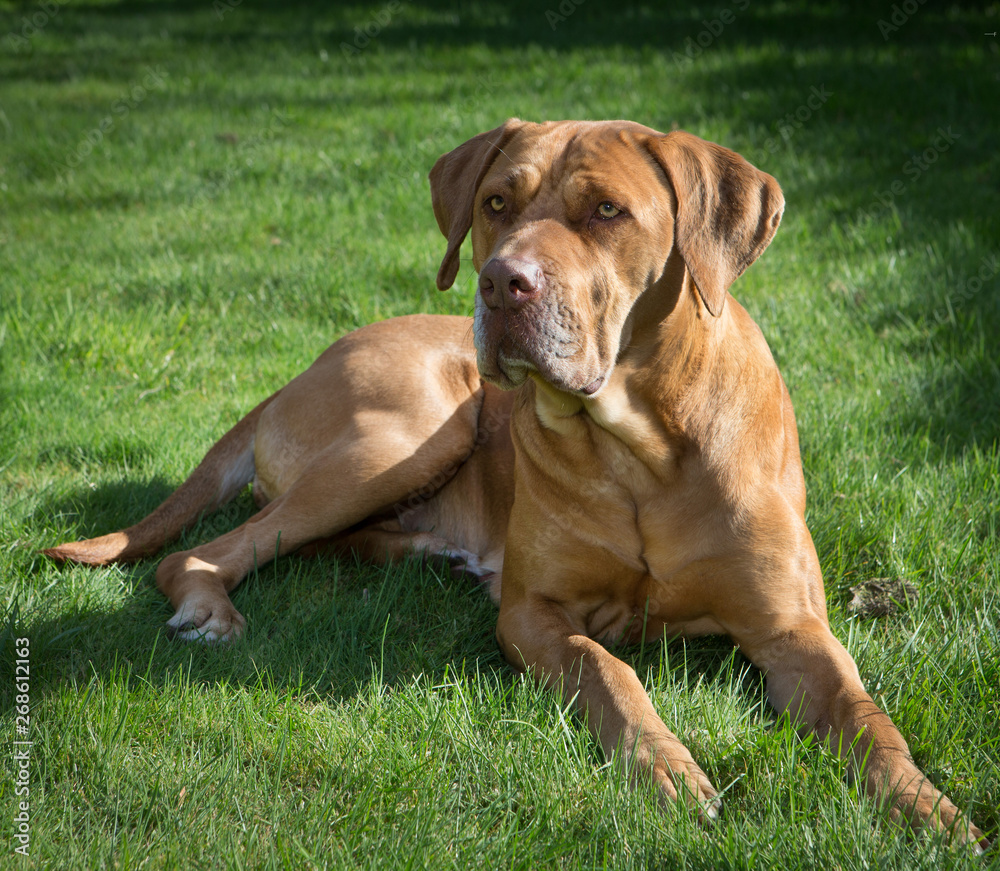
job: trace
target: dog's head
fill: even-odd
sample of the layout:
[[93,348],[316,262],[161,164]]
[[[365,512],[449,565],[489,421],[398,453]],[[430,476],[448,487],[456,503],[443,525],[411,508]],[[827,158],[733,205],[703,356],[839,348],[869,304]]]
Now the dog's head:
[[482,376],[505,389],[520,385],[533,371],[557,389],[593,396],[606,381],[617,358],[624,325],[638,297],[660,281],[672,251],[679,252],[709,316],[721,316],[730,284],[766,249],[776,230],[785,204],[777,182],[733,152],[680,131],[664,135],[632,122],[555,122],[537,124],[511,119],[499,128],[480,134],[439,159],[429,175],[435,216],[449,244],[436,281],[440,289],[451,287],[457,274],[461,244],[471,229],[474,265],[479,274],[475,313],[475,342]]

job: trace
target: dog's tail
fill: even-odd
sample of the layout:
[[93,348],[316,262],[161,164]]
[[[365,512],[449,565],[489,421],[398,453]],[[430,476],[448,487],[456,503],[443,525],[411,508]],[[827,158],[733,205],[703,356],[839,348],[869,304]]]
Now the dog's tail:
[[276,393],[255,407],[215,444],[185,482],[156,509],[140,522],[124,530],[88,540],[67,543],[42,551],[45,555],[60,562],[69,561],[93,565],[102,565],[113,562],[131,562],[153,554],[175,539],[204,513],[216,509],[232,499],[254,478],[254,441],[258,420],[263,411],[277,395]]

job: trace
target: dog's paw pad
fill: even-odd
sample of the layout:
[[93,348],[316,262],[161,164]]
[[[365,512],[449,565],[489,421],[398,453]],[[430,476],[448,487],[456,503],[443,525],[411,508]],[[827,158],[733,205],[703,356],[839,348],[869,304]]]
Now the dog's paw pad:
[[193,641],[208,645],[234,640],[240,633],[234,623],[228,630],[221,633],[214,627],[202,627],[179,630],[171,634],[174,640],[189,642]]

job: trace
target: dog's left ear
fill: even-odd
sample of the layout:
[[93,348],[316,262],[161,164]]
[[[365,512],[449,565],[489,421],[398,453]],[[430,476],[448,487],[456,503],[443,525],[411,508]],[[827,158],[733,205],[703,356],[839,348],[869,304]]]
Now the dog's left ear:
[[433,209],[439,228],[448,241],[447,249],[437,276],[437,289],[446,290],[452,286],[458,273],[460,248],[472,224],[475,194],[487,172],[506,144],[524,123],[513,117],[496,129],[479,134],[437,160],[429,175]]
[[647,139],[647,147],[664,171],[676,195],[677,205],[674,233],[674,243],[684,260],[704,303],[713,316],[721,315],[729,286],[760,256],[775,234],[784,208],[784,199],[777,180],[753,166],[735,152],[682,131]]

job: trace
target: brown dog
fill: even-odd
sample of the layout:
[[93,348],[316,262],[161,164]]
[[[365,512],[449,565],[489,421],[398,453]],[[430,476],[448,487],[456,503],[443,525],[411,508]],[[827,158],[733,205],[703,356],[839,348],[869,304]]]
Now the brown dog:
[[376,560],[416,551],[448,559],[481,578],[499,605],[498,637],[507,659],[574,701],[606,752],[651,775],[665,798],[692,801],[709,817],[716,815],[716,789],[657,714],[634,671],[594,640],[728,633],[766,674],[770,701],[854,761],[868,793],[885,801],[892,816],[975,845],[983,836],[918,770],[900,733],[864,690],[854,662],[828,627],[822,576],[804,517],[805,493],[792,404],[761,332],[726,290],[770,243],[785,205],[777,182],[730,151],[680,131],[666,135],[628,122],[531,124],[512,120],[443,156],[430,173],[434,212],[449,244],[436,283],[445,290],[456,280],[461,244],[471,228],[474,267],[480,273],[474,325],[464,318],[413,316],[367,326],[333,344],[313,366],[251,412],[216,444],[188,480],[150,517],[122,532],[49,550],[52,557],[96,564],[151,555],[205,511],[224,503],[251,481],[260,512],[233,532],[162,561],[156,581],[177,610],[168,625],[183,639],[224,640],[242,633],[244,622],[227,595],[253,566],[303,547],[353,548]]

